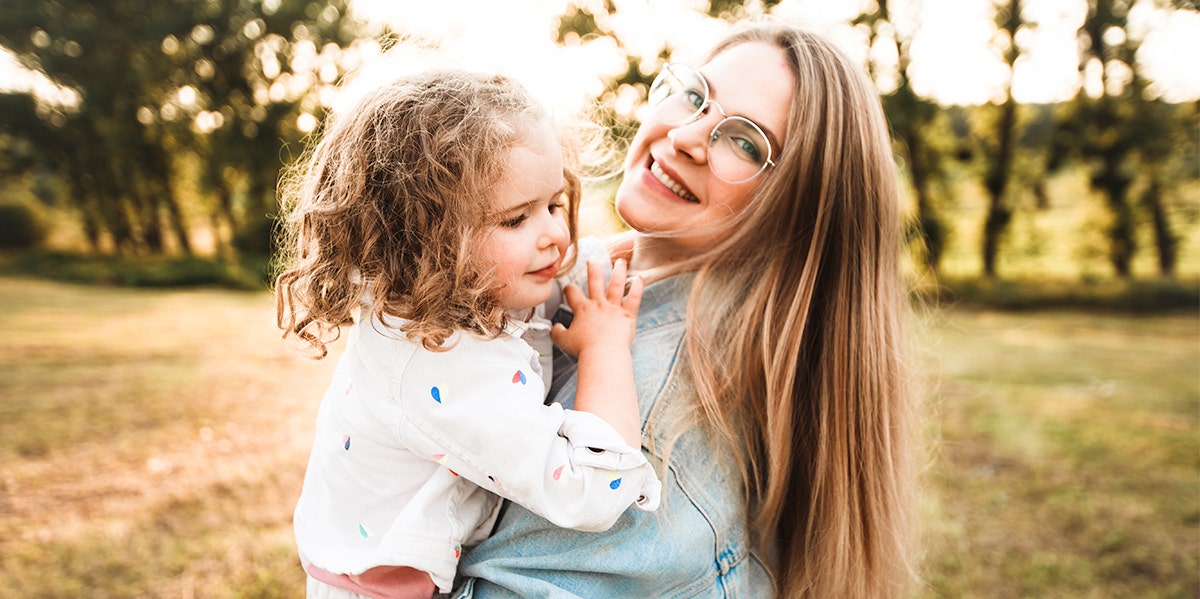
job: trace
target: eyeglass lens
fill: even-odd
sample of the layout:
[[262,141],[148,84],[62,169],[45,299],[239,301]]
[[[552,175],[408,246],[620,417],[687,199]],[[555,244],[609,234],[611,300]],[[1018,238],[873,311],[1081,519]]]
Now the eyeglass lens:
[[[764,169],[770,158],[770,143],[757,125],[745,118],[725,116],[710,133],[708,163],[715,175],[728,182],[738,183],[750,180]],[[662,71],[651,86],[649,100],[658,119],[667,125],[681,125],[692,122],[702,116],[708,106],[713,104],[724,117],[723,108],[710,100],[707,82],[699,72],[685,65],[669,64]]]

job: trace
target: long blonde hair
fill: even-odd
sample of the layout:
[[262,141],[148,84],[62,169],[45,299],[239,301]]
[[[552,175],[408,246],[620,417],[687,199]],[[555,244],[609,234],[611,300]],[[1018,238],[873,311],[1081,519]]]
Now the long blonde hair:
[[726,39],[713,54],[742,43],[765,42],[781,47],[796,78],[785,143],[773,172],[767,176],[727,239],[701,257],[688,305],[687,357],[706,419],[734,449],[743,467],[752,530],[775,575],[780,597],[903,597],[914,580],[915,412],[910,391],[905,327],[909,309],[901,271],[901,202],[888,129],[877,94],[862,70],[824,39],[782,24],[759,23]]
[[[507,77],[454,70],[433,70],[394,81],[369,92],[354,107],[330,121],[322,138],[283,180],[284,237],[281,273],[276,280],[277,323],[286,338],[298,338],[319,359],[366,298],[376,319],[387,314],[407,320],[402,332],[436,351],[456,329],[494,335],[504,328],[505,312],[489,293],[491,277],[474,263],[471,248],[475,233],[488,224],[492,190],[505,168],[507,153],[530,128],[549,125],[549,116],[519,83]],[[575,241],[580,184],[571,167],[567,151],[564,181],[570,240]]]

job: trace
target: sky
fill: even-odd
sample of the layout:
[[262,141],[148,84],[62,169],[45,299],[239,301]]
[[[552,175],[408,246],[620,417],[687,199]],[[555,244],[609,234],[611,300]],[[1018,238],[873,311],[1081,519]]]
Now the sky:
[[[526,0],[500,3],[488,0],[450,0],[438,3],[385,0],[355,0],[357,13],[441,44],[441,55],[452,55],[451,61],[498,68],[563,96],[582,90],[593,95],[600,89],[596,76],[611,75],[624,70],[622,53],[604,41],[560,48],[548,36],[570,0]],[[915,32],[911,76],[917,92],[948,104],[980,104],[995,98],[1010,76],[991,38],[995,34],[991,0],[892,0],[895,26],[907,35]],[[1087,14],[1087,0],[1025,0],[1024,19],[1032,26],[1018,35],[1017,43],[1025,52],[1012,79],[1012,93],[1021,102],[1051,102],[1069,99],[1082,87],[1095,91],[1098,69],[1089,68],[1090,82],[1079,76],[1076,33]],[[1200,61],[1188,57],[1200,56],[1200,12],[1171,13],[1154,8],[1148,0],[1139,0],[1130,15],[1131,34],[1144,41],[1140,57],[1146,61],[1146,70],[1158,83],[1154,91],[1172,102],[1200,99]],[[613,0],[619,10],[608,24],[628,42],[628,50],[652,58],[665,42],[678,49],[676,59],[693,60],[729,29],[727,24],[710,19],[693,9],[705,3],[686,0]],[[860,62],[868,58],[864,32],[846,24],[868,0],[783,0],[772,14],[827,34]],[[421,61],[400,51],[369,67],[383,73],[405,68]],[[878,62],[894,65],[896,53],[883,51],[870,54]],[[592,0],[573,0],[586,5]]]
[[[353,13],[412,35],[418,43],[402,44],[386,52],[367,44],[359,66],[347,77],[333,107],[352,102],[364,89],[380,80],[438,63],[502,71],[521,80],[552,106],[570,111],[600,92],[603,78],[625,70],[623,53],[606,39],[557,46],[552,39],[557,17],[572,3],[600,5],[603,0],[440,0],[353,0]],[[914,36],[911,77],[917,92],[946,104],[980,104],[996,98],[1010,77],[993,40],[991,0],[892,0],[893,22],[901,33]],[[1025,51],[1012,78],[1012,93],[1021,102],[1051,102],[1069,99],[1080,89],[1097,94],[1099,65],[1090,65],[1084,77],[1079,76],[1076,33],[1087,12],[1086,0],[1026,0],[1025,19],[1032,26],[1018,35],[1017,44]],[[605,23],[625,40],[628,51],[647,57],[647,71],[653,71],[654,56],[665,43],[676,49],[672,59],[693,62],[730,28],[728,24],[697,12],[703,0],[613,0],[619,11]],[[1143,40],[1139,58],[1156,84],[1155,92],[1172,102],[1200,99],[1200,62],[1191,57],[1200,56],[1200,12],[1167,12],[1154,8],[1149,0],[1139,0],[1130,14],[1130,35]],[[847,24],[867,0],[782,0],[772,14],[827,34],[859,62],[871,58],[884,65],[895,63],[895,53],[885,45],[875,52],[866,47],[866,33]],[[62,93],[42,77],[18,69],[8,54],[0,54],[0,89],[33,90],[46,99]]]

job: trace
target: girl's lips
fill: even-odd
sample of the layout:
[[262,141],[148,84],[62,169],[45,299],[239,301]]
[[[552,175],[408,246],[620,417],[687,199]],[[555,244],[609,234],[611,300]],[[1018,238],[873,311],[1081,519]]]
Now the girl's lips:
[[668,189],[671,193],[688,202],[693,203],[699,203],[700,201],[686,186],[679,182],[668,173],[657,160],[651,157],[647,165],[647,169],[652,177],[656,181]]
[[553,264],[543,268],[529,273],[530,275],[541,278],[550,279],[554,278],[557,274],[558,268],[557,264]]

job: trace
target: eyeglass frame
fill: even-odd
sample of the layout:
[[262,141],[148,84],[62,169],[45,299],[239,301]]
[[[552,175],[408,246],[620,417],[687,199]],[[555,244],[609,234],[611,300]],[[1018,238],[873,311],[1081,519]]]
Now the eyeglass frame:
[[711,97],[711,89],[706,77],[696,68],[684,63],[672,63],[664,64],[648,89],[652,92],[663,77],[668,75],[671,69],[680,67],[692,71],[703,85],[703,101],[690,116],[678,121],[669,121],[658,118],[659,110],[667,103],[664,101],[650,106],[658,121],[673,128],[696,122],[705,116],[710,105],[715,106],[722,119],[716,123],[710,131],[708,144],[711,148],[720,136],[717,130],[729,121],[739,121],[748,125],[761,135],[767,146],[767,157],[757,171],[748,178],[736,181],[731,181],[723,177],[714,170],[710,161],[709,170],[719,179],[731,184],[740,184],[747,183],[755,179],[769,167],[775,167],[776,163],[772,159],[774,155],[774,149],[770,137],[762,127],[748,118],[736,115],[730,116],[724,109],[722,105]]

